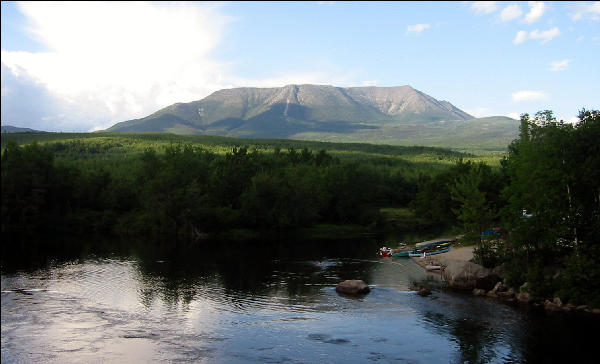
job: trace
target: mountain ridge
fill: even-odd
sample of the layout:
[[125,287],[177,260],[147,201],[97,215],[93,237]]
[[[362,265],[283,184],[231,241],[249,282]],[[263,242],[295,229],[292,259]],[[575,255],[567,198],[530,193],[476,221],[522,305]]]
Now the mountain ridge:
[[[436,99],[408,85],[387,87],[339,87],[328,85],[292,84],[281,87],[264,88],[252,87],[233,88],[219,90],[200,100],[184,103],[176,103],[159,110],[143,118],[126,121],[114,125],[106,131],[123,132],[170,132],[182,134],[219,135],[225,136],[257,138],[304,138],[324,137],[328,140],[353,140],[377,143],[384,130],[393,133],[383,135],[386,143],[407,144],[402,135],[396,135],[399,129],[403,135],[410,130],[441,134],[440,123],[446,122],[457,127],[461,122],[477,119],[447,101]],[[397,136],[398,142],[393,139]]]

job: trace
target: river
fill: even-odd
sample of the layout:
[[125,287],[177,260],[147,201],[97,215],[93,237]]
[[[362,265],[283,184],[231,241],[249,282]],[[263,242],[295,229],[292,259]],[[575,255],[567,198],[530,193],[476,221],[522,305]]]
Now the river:
[[[124,241],[84,238],[47,242],[3,242],[1,286],[1,363],[164,362],[233,363],[362,363],[366,362],[433,363],[533,363],[588,362],[593,358],[597,335],[585,328],[598,327],[599,319],[589,315],[547,314],[485,298],[445,291],[438,275],[426,273],[409,259],[377,257],[378,239],[314,240],[283,237],[266,241],[246,242],[209,241],[173,250],[172,242]],[[363,279],[373,288],[370,294],[357,298],[339,296],[334,286],[344,279]],[[433,287],[433,294],[427,298],[415,295],[413,281]]]

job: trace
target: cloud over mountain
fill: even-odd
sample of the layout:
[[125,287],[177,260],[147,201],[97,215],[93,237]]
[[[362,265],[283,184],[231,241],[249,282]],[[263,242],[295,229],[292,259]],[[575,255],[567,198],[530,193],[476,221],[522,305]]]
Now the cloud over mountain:
[[[55,106],[38,111],[48,117],[59,117],[55,109],[67,109],[78,114],[76,108],[97,110],[99,118],[105,121],[141,115],[159,106],[183,100],[192,100],[222,86],[223,66],[211,59],[211,52],[220,41],[223,28],[230,19],[219,13],[217,5],[182,3],[106,3],[102,2],[82,3],[49,3],[25,2],[18,5],[29,23],[29,32],[46,50],[38,52],[2,51],[3,74],[12,77],[2,81],[2,90],[14,90],[25,83],[41,92],[51,93]],[[92,127],[100,120],[88,120],[87,127]],[[4,115],[14,119],[18,115]],[[75,116],[69,113],[71,120]]]

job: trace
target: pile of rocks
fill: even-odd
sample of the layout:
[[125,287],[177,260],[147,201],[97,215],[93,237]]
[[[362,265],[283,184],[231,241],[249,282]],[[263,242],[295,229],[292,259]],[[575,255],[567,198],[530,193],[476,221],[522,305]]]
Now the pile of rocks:
[[552,300],[546,300],[543,302],[536,302],[529,291],[529,287],[527,283],[520,287],[518,291],[510,287],[503,283],[504,273],[504,268],[501,266],[490,269],[471,262],[459,260],[445,260],[442,275],[448,288],[460,290],[471,290],[474,296],[482,296],[501,299],[508,302],[515,302],[537,306],[542,306],[547,312],[564,312],[577,311],[600,314],[600,309],[597,308],[593,309],[583,305],[577,306],[573,304],[564,304],[560,298],[556,297]]
[[578,306],[571,303],[563,304],[562,300],[558,297],[556,297],[552,300],[546,300],[542,303],[533,301],[530,293],[526,291],[527,284],[523,285],[518,293],[512,288],[508,287],[501,282],[498,282],[492,290],[486,292],[484,289],[475,288],[472,292],[476,296],[483,296],[495,298],[501,298],[509,302],[515,302],[526,304],[532,303],[535,306],[543,306],[546,311],[551,312],[568,312],[575,311],[600,314],[600,308],[591,309],[586,305],[580,305]]

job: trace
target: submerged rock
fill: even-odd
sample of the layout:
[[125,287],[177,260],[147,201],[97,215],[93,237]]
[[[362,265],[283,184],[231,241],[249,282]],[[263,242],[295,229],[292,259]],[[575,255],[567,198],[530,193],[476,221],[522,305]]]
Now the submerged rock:
[[359,294],[365,294],[370,292],[370,288],[364,281],[360,280],[348,280],[341,282],[337,285],[336,290],[339,293],[354,295]]
[[432,294],[431,290],[430,290],[426,288],[421,288],[418,292],[417,294],[421,296],[428,296]]

